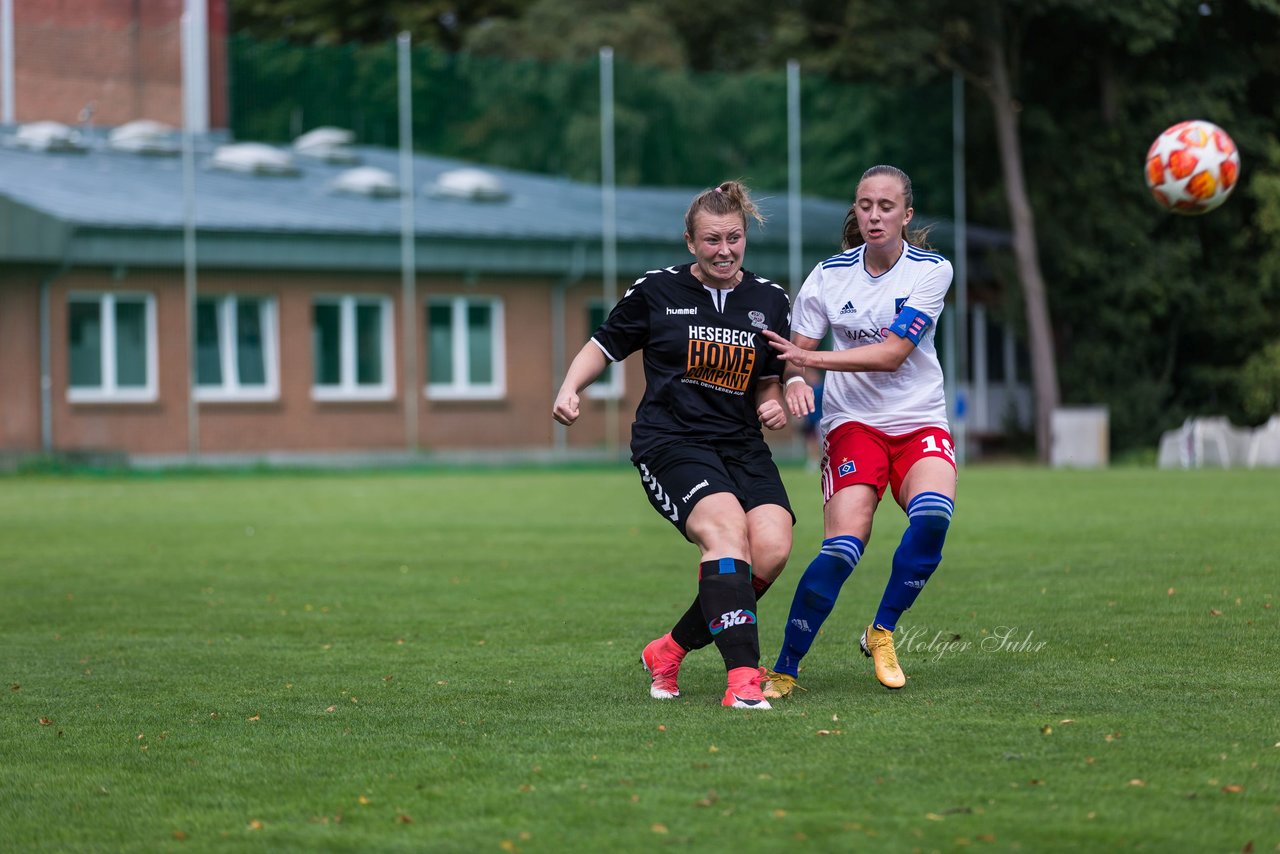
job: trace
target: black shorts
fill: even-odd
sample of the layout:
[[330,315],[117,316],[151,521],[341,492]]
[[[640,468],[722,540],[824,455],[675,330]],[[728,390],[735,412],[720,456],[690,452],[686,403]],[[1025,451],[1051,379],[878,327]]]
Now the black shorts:
[[730,493],[736,497],[745,512],[760,506],[772,504],[782,506],[795,520],[784,485],[767,444],[760,439],[747,442],[717,444],[688,442],[664,446],[649,452],[635,462],[651,505],[688,539],[685,527],[690,512],[703,497],[719,493]]

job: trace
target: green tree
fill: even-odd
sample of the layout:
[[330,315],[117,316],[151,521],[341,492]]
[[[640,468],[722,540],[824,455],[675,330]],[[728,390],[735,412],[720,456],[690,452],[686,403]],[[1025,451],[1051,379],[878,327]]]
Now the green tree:
[[450,51],[458,51],[472,31],[492,21],[510,19],[522,15],[531,0],[380,0],[230,0],[230,24],[232,32],[262,40],[285,40],[298,43],[334,45],[385,42],[404,30],[410,32],[415,42],[434,45]]

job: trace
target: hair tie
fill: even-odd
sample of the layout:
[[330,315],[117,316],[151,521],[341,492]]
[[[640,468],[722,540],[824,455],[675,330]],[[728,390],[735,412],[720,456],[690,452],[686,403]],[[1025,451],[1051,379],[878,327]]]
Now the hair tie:
[[714,189],[715,192],[720,193],[722,192],[722,188],[718,186]]

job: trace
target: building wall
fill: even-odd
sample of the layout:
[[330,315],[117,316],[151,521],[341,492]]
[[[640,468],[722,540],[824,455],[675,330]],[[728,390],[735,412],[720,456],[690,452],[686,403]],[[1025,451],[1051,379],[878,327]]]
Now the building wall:
[[[15,118],[19,123],[51,119],[72,125],[87,120],[96,125],[113,126],[144,117],[179,127],[182,123],[180,24],[184,0],[20,0],[14,4]],[[226,30],[227,24],[227,0],[207,0],[210,128],[226,128],[228,119]],[[91,117],[83,111],[91,105]]]
[[[50,325],[52,397],[52,432],[55,451],[125,451],[144,454],[185,453],[187,446],[185,315],[181,274],[165,272],[145,272],[116,275],[99,272],[72,270],[54,279],[50,289]],[[69,382],[68,298],[71,293],[93,293],[106,291],[148,293],[156,295],[158,400],[147,403],[71,403],[67,393]]]
[[34,453],[40,449],[40,376],[39,353],[39,272],[17,270],[0,274],[0,449]]
[[[401,285],[398,276],[241,272],[201,272],[198,285],[201,296],[235,294],[274,298],[278,310],[279,395],[265,402],[200,402],[197,427],[200,454],[402,450],[406,449],[405,380],[401,343]],[[550,410],[565,368],[589,336],[587,305],[599,292],[598,286],[567,289],[564,302],[566,339],[558,362],[553,338],[556,282],[433,277],[419,279],[415,319],[418,341],[415,387],[408,392],[418,409],[418,448],[427,452],[601,448],[605,443],[607,402],[584,397],[582,422],[566,431],[554,424]],[[179,270],[72,270],[50,280],[50,325],[53,450],[63,452],[99,451],[146,455],[186,455],[190,439],[187,390],[188,356],[183,277]],[[69,296],[103,292],[152,294],[156,307],[157,397],[149,402],[73,402],[69,400]],[[316,294],[381,295],[391,300],[395,394],[390,400],[333,402],[313,399],[312,306]],[[506,393],[498,400],[433,400],[426,394],[426,303],[430,296],[496,297],[503,304]],[[38,274],[16,272],[6,274],[0,285],[0,451],[40,450]],[[633,414],[644,387],[640,358],[626,360],[625,394],[615,405],[615,447],[626,449]]]

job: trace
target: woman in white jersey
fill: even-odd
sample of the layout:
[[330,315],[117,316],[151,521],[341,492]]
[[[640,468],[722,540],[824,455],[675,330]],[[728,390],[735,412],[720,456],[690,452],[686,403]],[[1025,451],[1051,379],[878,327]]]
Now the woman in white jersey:
[[[938,565],[954,506],[957,473],[946,411],[943,377],[933,337],[952,278],[952,266],[946,259],[917,245],[922,236],[906,231],[913,215],[911,181],[899,168],[881,165],[864,172],[845,222],[842,253],[818,264],[804,283],[793,309],[791,341],[765,333],[788,365],[785,396],[789,410],[799,418],[813,411],[814,397],[802,374],[807,367],[826,371],[821,429],[825,438],[821,474],[824,502],[824,539],[820,553],[809,564],[795,592],[781,652],[765,690],[765,697],[785,697],[795,688],[800,659],[807,651],[869,540],[874,515],[887,487],[908,515],[908,526],[893,557],[890,578],[875,616],[859,639],[862,652],[873,659],[876,678],[888,688],[901,688],[907,680],[898,663],[893,638],[900,616],[911,606]],[[829,331],[834,342],[832,351],[816,350]]]

